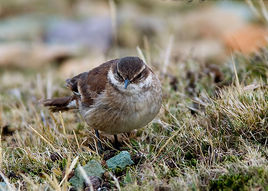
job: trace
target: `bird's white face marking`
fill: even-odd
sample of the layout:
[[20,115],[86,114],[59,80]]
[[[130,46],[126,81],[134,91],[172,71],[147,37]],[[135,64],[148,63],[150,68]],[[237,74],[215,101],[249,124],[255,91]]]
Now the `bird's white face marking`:
[[113,72],[112,73],[112,69],[110,69],[108,73],[108,79],[113,85],[117,87],[119,91],[127,93],[134,94],[140,93],[143,89],[148,87],[151,86],[152,80],[152,74],[150,73],[147,77],[147,78],[143,80],[136,84],[132,83],[129,84],[125,90],[124,86],[124,82],[121,82],[116,79]]

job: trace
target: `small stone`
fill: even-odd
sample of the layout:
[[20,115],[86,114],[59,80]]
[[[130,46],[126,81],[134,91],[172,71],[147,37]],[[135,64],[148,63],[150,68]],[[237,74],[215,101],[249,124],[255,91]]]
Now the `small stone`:
[[20,41],[29,41],[37,39],[41,37],[42,35],[42,29],[44,25],[45,18],[40,17],[37,15],[21,15],[19,16],[8,17],[5,19],[1,19],[0,26],[0,40],[1,42]]
[[106,161],[107,166],[113,170],[114,170],[118,167],[122,169],[123,169],[127,166],[134,164],[128,151],[122,151],[122,152]]
[[[98,177],[94,176],[90,176],[89,178],[94,189],[99,189],[97,188],[101,187],[101,182],[102,180]],[[86,182],[85,186],[86,184],[86,189],[87,187],[90,191],[90,184],[89,186]]]
[[[103,190],[108,189],[106,190],[110,190],[112,187],[110,182],[105,182],[103,183],[101,188],[103,188]],[[99,190],[101,190],[100,187]]]
[[[104,172],[105,172],[100,163],[94,160],[90,160],[86,165],[82,167],[85,171],[88,177],[95,177],[97,177],[92,180],[96,180],[96,178],[101,178]],[[76,168],[74,174],[74,175],[70,180],[69,182],[78,190],[82,190],[84,188],[85,182],[84,178],[81,173],[79,169],[80,168]],[[95,183],[96,183],[96,181],[92,181]],[[93,186],[94,188],[94,184],[92,182]],[[92,178],[90,178],[91,181]]]
[[8,190],[7,184],[4,182],[0,182],[0,191],[4,191]]
[[106,52],[111,45],[112,35],[112,25],[110,17],[91,17],[89,18],[81,19],[81,20],[55,19],[50,22],[47,30],[44,35],[45,42],[49,44],[59,44],[67,46],[74,46],[85,47],[98,52]]
[[51,152],[50,159],[54,162],[61,159],[61,157],[57,152],[53,152],[52,154]]
[[106,191],[110,190],[106,187],[100,187],[102,188],[98,188],[97,191]]

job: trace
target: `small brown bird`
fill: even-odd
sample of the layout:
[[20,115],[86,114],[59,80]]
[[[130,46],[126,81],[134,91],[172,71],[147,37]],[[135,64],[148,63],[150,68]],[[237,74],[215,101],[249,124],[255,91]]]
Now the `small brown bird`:
[[[99,139],[99,130],[109,134],[115,135],[115,141],[118,142],[116,134],[128,132],[145,126],[156,116],[160,109],[162,100],[161,84],[158,78],[150,68],[138,57],[126,57],[109,61],[87,72],[82,73],[70,79],[66,80],[67,86],[73,93],[73,95],[67,97],[50,99],[44,100],[43,103],[45,106],[49,106],[52,111],[62,111],[77,108],[87,123],[91,128],[95,129],[96,135]],[[102,148],[100,142],[98,147]]]

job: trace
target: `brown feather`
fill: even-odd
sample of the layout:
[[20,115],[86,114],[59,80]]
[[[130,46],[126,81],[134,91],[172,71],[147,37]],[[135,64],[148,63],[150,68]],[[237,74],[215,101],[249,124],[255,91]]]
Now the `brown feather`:
[[140,58],[136,57],[123,57],[125,58],[121,58],[118,63],[118,72],[120,72],[123,76],[126,80],[127,79],[131,80],[140,70],[144,65],[143,61]]
[[78,101],[78,96],[74,95],[71,96],[64,97],[58,98],[46,99],[42,101],[41,101],[43,105],[49,107],[50,110],[54,112],[59,111],[66,111],[70,109],[74,109],[67,106],[74,100]]
[[96,97],[102,92],[103,92],[107,83],[107,75],[109,70],[112,65],[116,65],[117,59],[106,62],[106,63],[103,64],[96,68],[95,68],[88,72],[87,78],[85,80],[85,76],[81,76],[79,80],[78,81],[78,91],[81,95],[81,101],[82,105],[86,106],[90,106],[93,102]]
[[67,106],[74,100],[79,101],[81,101],[82,105],[89,106],[93,104],[94,98],[96,98],[100,93],[104,91],[107,81],[107,74],[111,66],[112,65],[116,65],[116,63],[118,59],[115,59],[107,62],[87,72],[82,73],[70,79],[66,79],[66,86],[72,91],[77,94],[70,96],[59,98],[48,99],[41,101],[43,105],[49,107],[50,110],[54,112],[55,111],[65,111],[71,109]]
[[[152,120],[159,111],[161,104],[162,95],[161,90],[161,85],[156,75],[152,72],[150,68],[145,65],[142,60],[137,57],[124,57],[126,58],[117,59],[109,61],[87,72],[85,72],[66,80],[67,87],[73,92],[73,95],[67,97],[43,100],[43,104],[53,111],[65,111],[76,106],[90,127],[112,134],[127,132],[144,126]],[[126,79],[130,81],[129,89],[123,86]],[[144,83],[139,83],[144,81]]]
[[85,73],[80,73],[80,74],[70,79],[67,79],[66,81],[66,85],[71,91],[76,92],[78,93],[78,89],[77,84],[78,86],[78,81],[83,78],[86,78],[88,74],[88,72],[83,72]]

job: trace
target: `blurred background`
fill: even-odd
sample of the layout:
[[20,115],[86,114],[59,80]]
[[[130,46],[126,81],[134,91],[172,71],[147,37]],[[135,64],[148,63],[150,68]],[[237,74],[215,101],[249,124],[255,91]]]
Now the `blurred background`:
[[[52,73],[63,79],[78,73],[86,71],[108,60],[129,55],[137,55],[143,57],[149,65],[164,73],[180,72],[179,63],[185,62],[190,59],[204,65],[220,65],[230,58],[230,52],[240,52],[246,56],[257,51],[267,45],[267,32],[265,24],[268,17],[263,1],[191,0],[150,0],[146,1],[140,0],[127,1],[119,0],[100,0],[96,1],[80,0],[14,0],[10,1],[0,0],[0,73],[3,79],[6,74],[14,71],[21,74],[32,75],[40,74],[52,70],[58,72]],[[14,73],[5,80],[8,84],[10,78],[22,80]],[[169,63],[177,66],[172,67]]]

